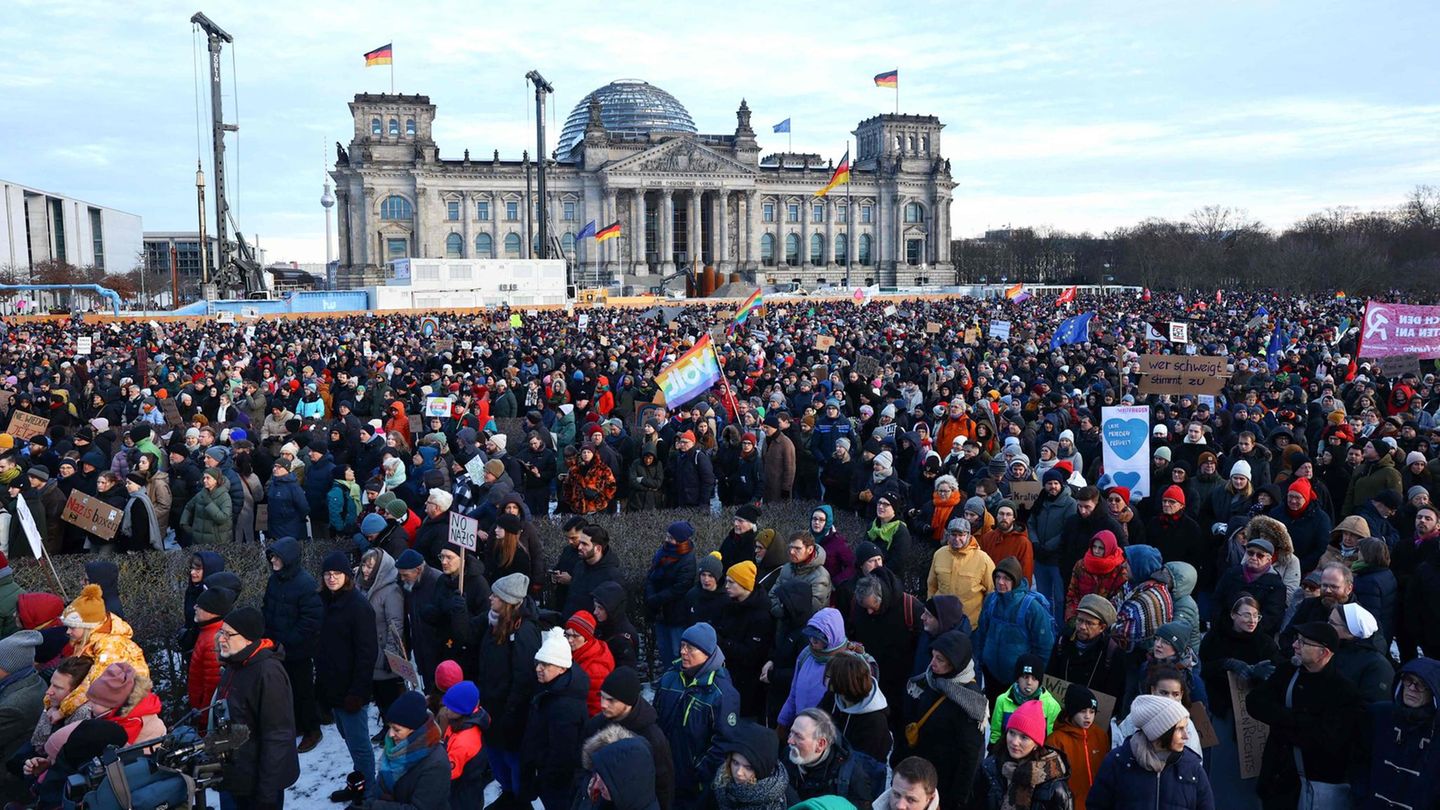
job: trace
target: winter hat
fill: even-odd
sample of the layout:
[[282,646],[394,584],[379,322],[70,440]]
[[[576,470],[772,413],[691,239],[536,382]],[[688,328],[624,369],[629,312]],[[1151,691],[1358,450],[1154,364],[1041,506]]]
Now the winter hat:
[[1406,500],[1410,501],[1420,495],[1425,495],[1429,493],[1424,486],[1416,485],[1408,489],[1406,495]]
[[226,480],[223,472],[218,468],[209,468],[204,471],[203,475],[214,480],[219,484],[222,485],[226,484]]
[[534,658],[536,662],[545,663],[557,666],[563,669],[569,669],[573,664],[571,649],[560,628],[552,628],[543,633],[541,645]]
[[380,515],[376,513],[369,513],[361,522],[360,527],[362,534],[371,535],[378,534],[384,530],[387,524],[384,518]]
[[1185,494],[1182,488],[1176,485],[1171,485],[1165,489],[1162,495],[1162,500],[1172,500],[1184,506],[1186,502]]
[[1235,462],[1232,466],[1229,473],[1230,477],[1239,476],[1243,476],[1248,480],[1252,479],[1251,467],[1248,461],[1242,459]]
[[1387,488],[1382,490],[1373,497],[1373,500],[1390,509],[1398,509],[1401,505],[1400,497],[1398,493],[1393,490]]
[[1088,594],[1080,599],[1076,611],[1085,613],[1095,618],[1108,627],[1116,622],[1117,614],[1114,605],[1107,599],[1097,594]]
[[1062,717],[1069,718],[1082,711],[1089,709],[1098,709],[1098,702],[1091,690],[1080,684],[1071,684],[1066,691],[1063,707]]
[[744,504],[736,510],[735,516],[748,522],[753,524],[758,522],[761,516],[761,511],[759,507],[752,504]]
[[80,593],[65,610],[61,621],[66,627],[91,629],[99,627],[109,615],[104,602],[103,592],[100,586],[92,583],[85,586]]
[[747,591],[753,591],[757,574],[757,568],[754,562],[746,560],[731,566],[727,571],[726,575]]
[[117,661],[106,667],[102,673],[89,684],[86,694],[87,700],[97,708],[106,711],[115,709],[125,704],[134,690],[136,675],[134,667],[129,662]]
[[422,727],[430,718],[425,696],[419,692],[407,691],[394,701],[384,715],[384,721],[413,730]]
[[715,629],[707,622],[699,622],[686,629],[682,635],[682,641],[699,650],[712,658],[718,650],[718,642]]
[[1300,637],[1320,645],[1333,652],[1337,649],[1339,642],[1338,635],[1335,629],[1327,621],[1313,621],[1300,624],[1293,628]]
[[31,467],[27,470],[27,476],[32,479],[41,483],[48,481],[50,477],[48,470],[43,466],[38,464]]
[[471,681],[465,680],[459,682],[448,688],[445,692],[442,702],[445,707],[456,714],[462,716],[473,714],[478,706],[479,694],[478,687]]
[[1428,463],[1426,456],[1422,453],[1418,451],[1412,451],[1406,455],[1405,464],[1407,467],[1412,464],[1419,463]]
[[350,575],[353,570],[347,554],[341,551],[335,551],[330,553],[324,558],[321,569],[322,573],[334,571],[340,572]]
[[1127,506],[1130,502],[1131,496],[1131,492],[1129,488],[1116,485],[1107,490],[1107,495],[1112,494],[1119,494]]
[[151,438],[151,429],[149,425],[141,423],[134,426],[127,432],[132,441],[138,442]]
[[133,483],[142,488],[147,486],[148,482],[144,475],[138,472],[132,472],[126,475],[126,482]]
[[1006,731],[1013,730],[1020,732],[1038,744],[1043,744],[1046,736],[1047,723],[1042,704],[1040,700],[1029,700],[1019,706],[1010,716],[1006,723]]
[[496,525],[508,534],[519,534],[523,528],[523,521],[519,516],[508,513],[501,514],[497,519]]
[[233,608],[236,597],[234,593],[227,588],[209,587],[196,598],[196,606],[215,616],[225,617]]
[[967,634],[959,630],[950,630],[942,634],[933,641],[931,645],[932,650],[940,653],[951,665],[958,672],[970,665],[973,659],[973,649],[971,641]]
[[972,497],[965,501],[963,506],[962,511],[974,514],[983,518],[986,512],[984,500],[978,497]]
[[1367,609],[1356,603],[1351,603],[1340,606],[1349,632],[1358,639],[1367,639],[1374,635],[1378,628],[1378,624],[1374,616]]
[[1019,508],[1015,501],[1008,499],[1003,499],[996,504],[995,511],[997,515],[1001,509],[1008,508],[1012,511],[1012,513],[1018,516],[1019,512]]
[[590,611],[580,610],[571,615],[566,621],[565,627],[580,633],[586,642],[594,640],[596,632],[597,620]]
[[601,691],[612,699],[628,706],[635,706],[641,697],[641,680],[637,671],[630,666],[620,666],[613,670],[602,682]]
[[1152,435],[1162,437],[1168,437],[1169,433],[1168,427],[1163,424],[1157,424],[1152,430]]
[[1053,467],[1043,474],[1042,479],[1042,483],[1048,483],[1052,481],[1063,484],[1067,481],[1067,477],[1065,473],[1057,468]]
[[504,462],[497,459],[491,459],[483,465],[484,472],[498,478],[506,473]]
[[224,447],[213,446],[205,451],[205,456],[223,464],[228,459],[228,453]]
[[45,639],[37,630],[20,630],[0,640],[0,670],[9,675],[33,666],[35,662],[35,650]]
[[947,530],[952,532],[957,531],[968,533],[972,531],[969,520],[963,517],[955,517],[950,520],[947,525]]
[[1189,624],[1183,621],[1176,620],[1162,625],[1155,631],[1155,638],[1167,642],[1177,653],[1182,654],[1190,647],[1189,640],[1192,632]]
[[1167,446],[1161,446],[1153,452],[1153,457],[1162,459],[1168,462],[1172,459],[1172,450]]
[[491,592],[505,603],[512,605],[518,605],[522,603],[528,592],[530,581],[527,575],[516,572],[503,577],[495,581],[491,587]]
[[1022,568],[1017,558],[1012,555],[1005,558],[995,565],[993,576],[1004,575],[1011,580],[1012,585],[1017,585],[1023,581]]
[[884,552],[878,545],[868,540],[862,540],[857,545],[855,551],[855,561],[857,566],[875,557],[885,557]]
[[1015,665],[1014,676],[1017,681],[1023,675],[1029,675],[1039,679],[1044,678],[1045,660],[1032,653],[1027,653],[1018,657]]
[[489,441],[495,445],[499,450],[504,451],[507,449],[508,441],[508,436],[503,433],[496,433],[489,437]]
[[256,608],[248,606],[233,610],[225,618],[224,623],[231,627],[238,635],[252,642],[260,640],[264,636],[265,628],[265,622],[263,614]]
[[456,661],[447,659],[438,664],[435,675],[435,683],[441,690],[447,690],[460,682],[463,678],[462,669]]
[[418,568],[424,564],[424,560],[423,556],[412,548],[407,548],[395,561],[395,566],[397,570],[412,570]]
[[722,557],[718,551],[713,551],[708,554],[701,556],[698,562],[699,573],[707,573],[718,581],[722,579],[724,575]]
[[667,534],[676,540],[683,543],[689,541],[694,535],[695,531],[692,525],[688,521],[682,520],[671,523],[667,529]]
[[1163,736],[1182,720],[1189,718],[1189,713],[1185,706],[1170,698],[1151,695],[1139,695],[1131,702],[1130,717],[1134,726],[1144,734],[1147,739],[1153,742]]

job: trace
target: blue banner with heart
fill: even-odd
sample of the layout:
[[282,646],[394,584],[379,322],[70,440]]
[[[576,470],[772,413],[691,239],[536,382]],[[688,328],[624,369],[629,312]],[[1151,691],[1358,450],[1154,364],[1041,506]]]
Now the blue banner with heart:
[[1118,406],[1102,408],[1101,436],[1102,440],[1102,453],[1105,477],[1130,490],[1132,502],[1149,495],[1150,435],[1149,409],[1144,406]]

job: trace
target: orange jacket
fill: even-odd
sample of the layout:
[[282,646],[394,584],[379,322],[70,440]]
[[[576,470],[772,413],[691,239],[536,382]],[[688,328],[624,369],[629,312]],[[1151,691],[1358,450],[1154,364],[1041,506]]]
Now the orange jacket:
[[[201,626],[190,658],[187,683],[189,703],[192,709],[199,709],[209,706],[220,681],[221,668],[216,647],[216,635],[223,622],[219,617],[210,623]],[[200,713],[197,727],[204,727],[206,714]]]
[[1024,578],[1030,580],[1033,576],[1034,562],[1032,544],[1024,527],[1017,522],[1009,532],[1003,532],[997,527],[979,537],[980,546],[997,564],[1008,557],[1014,556],[1020,564]]
[[1057,718],[1052,732],[1046,739],[1045,744],[1062,752],[1070,764],[1069,786],[1073,795],[1074,810],[1084,810],[1086,797],[1103,760],[1111,748],[1109,729],[1096,724],[1086,730],[1072,724],[1069,718]]
[[444,740],[450,764],[450,777],[452,781],[459,779],[470,761],[480,753],[483,747],[483,736],[479,727],[472,724],[465,724],[455,733],[453,726],[447,729],[444,735]]

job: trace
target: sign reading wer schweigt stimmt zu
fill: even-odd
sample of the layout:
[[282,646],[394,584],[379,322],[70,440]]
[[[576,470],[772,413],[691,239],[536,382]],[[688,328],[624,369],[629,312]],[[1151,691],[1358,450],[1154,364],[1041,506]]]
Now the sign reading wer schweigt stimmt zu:
[[1220,394],[1228,376],[1226,357],[1221,356],[1199,356],[1146,354],[1140,356],[1139,385],[1142,394]]

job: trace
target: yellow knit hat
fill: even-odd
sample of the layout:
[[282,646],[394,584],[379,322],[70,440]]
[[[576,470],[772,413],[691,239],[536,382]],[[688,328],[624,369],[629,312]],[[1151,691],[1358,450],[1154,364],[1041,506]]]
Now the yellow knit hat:
[[747,560],[730,567],[727,572],[727,576],[747,591],[753,591],[757,574],[757,569],[754,563]]
[[7,433],[0,433],[0,449],[7,450],[14,448],[14,437]]
[[65,627],[93,629],[98,627],[106,620],[108,613],[104,602],[103,591],[98,584],[90,584],[85,586],[77,597],[65,610],[62,619]]

